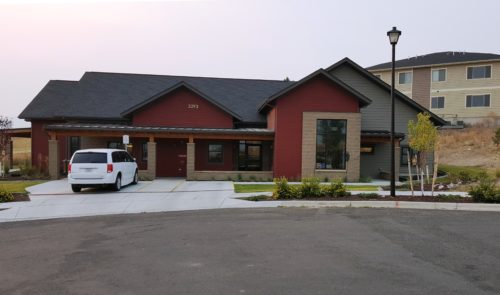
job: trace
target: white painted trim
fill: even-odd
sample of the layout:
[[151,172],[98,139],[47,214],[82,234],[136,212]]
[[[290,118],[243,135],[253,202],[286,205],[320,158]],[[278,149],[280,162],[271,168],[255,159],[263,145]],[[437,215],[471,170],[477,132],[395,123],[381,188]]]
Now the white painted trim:
[[[442,68],[431,68],[431,81],[432,85],[434,83],[439,83],[437,84],[447,82],[448,74],[447,68],[446,68],[440,67]],[[445,70],[445,80],[441,81],[433,81],[433,71],[438,71],[441,70]]]
[[[413,70],[409,71],[398,71],[397,74],[397,81],[398,79],[397,84],[400,85],[408,85],[412,86],[413,84],[414,77],[413,76]],[[403,83],[405,84],[400,83],[399,75],[405,73],[410,73],[411,75],[411,82],[409,83]]]
[[431,90],[431,94],[433,92],[439,92],[443,91],[444,92],[463,91],[470,91],[483,90],[487,90],[485,91],[496,89],[500,89],[500,86],[486,86],[484,87],[477,87],[461,88],[445,89],[441,89]]
[[[479,80],[491,80],[493,76],[493,65],[491,64],[482,64],[480,65],[476,65],[466,66],[465,69],[465,79],[466,81]],[[467,76],[468,70],[468,68],[481,67],[486,67],[489,66],[491,67],[490,72],[490,77],[488,78],[478,78],[468,79],[468,74]]]
[[[429,109],[438,110],[442,110],[446,108],[446,96],[442,95],[438,95],[440,96],[431,96],[430,105],[429,104]],[[443,97],[443,108],[432,108],[432,100],[433,98],[437,98],[439,97]]]
[[[466,94],[465,97],[465,109],[488,109],[492,107],[492,97],[491,93],[479,93],[481,94],[475,93],[477,94]],[[468,107],[466,106],[467,102],[467,96],[479,96],[482,95],[489,95],[490,97],[490,104],[489,106],[473,107]]]

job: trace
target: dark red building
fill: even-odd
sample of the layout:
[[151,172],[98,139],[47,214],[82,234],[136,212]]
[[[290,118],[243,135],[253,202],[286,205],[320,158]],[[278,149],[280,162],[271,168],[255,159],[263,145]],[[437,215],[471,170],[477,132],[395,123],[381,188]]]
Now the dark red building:
[[[282,81],[191,77],[88,72],[78,81],[50,81],[18,117],[32,122],[32,164],[48,171],[54,179],[64,173],[66,163],[76,149],[122,146],[122,135],[130,135],[128,148],[136,159],[141,173],[156,177],[183,177],[200,180],[221,179],[244,179],[267,180],[282,176],[294,179],[312,176],[331,179],[338,178],[356,181],[362,176],[376,177],[388,167],[384,161],[389,158],[388,110],[386,106],[389,100],[389,86],[347,58],[325,70],[321,69],[298,81]],[[396,145],[405,144],[406,123],[420,112],[429,112],[401,93],[397,93],[398,120]],[[432,114],[435,124],[444,124],[442,120]]]

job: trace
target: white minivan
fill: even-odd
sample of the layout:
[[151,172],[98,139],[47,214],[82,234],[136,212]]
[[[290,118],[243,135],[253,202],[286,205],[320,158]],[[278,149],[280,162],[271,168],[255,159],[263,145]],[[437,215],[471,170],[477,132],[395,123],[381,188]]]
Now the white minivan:
[[138,183],[138,167],[136,161],[127,151],[116,149],[87,149],[76,151],[73,155],[68,166],[68,181],[72,188],[73,192],[80,192],[83,187],[93,187],[107,185],[111,185],[115,191],[119,191],[123,185]]

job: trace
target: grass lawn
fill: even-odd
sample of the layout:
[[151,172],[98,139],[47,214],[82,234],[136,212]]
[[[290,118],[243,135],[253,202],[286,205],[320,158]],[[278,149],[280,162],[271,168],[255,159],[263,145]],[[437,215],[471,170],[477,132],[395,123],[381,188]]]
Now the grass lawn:
[[[275,189],[275,184],[234,184],[235,192],[238,193],[244,193],[265,192],[271,192]],[[377,187],[375,186],[352,186],[348,185],[347,188],[348,190],[363,191],[377,191]],[[296,185],[292,185],[295,186],[299,186],[298,184]]]
[[44,182],[46,181],[0,181],[0,190],[4,189],[12,193],[24,193],[26,192],[25,188],[31,186],[39,184]]

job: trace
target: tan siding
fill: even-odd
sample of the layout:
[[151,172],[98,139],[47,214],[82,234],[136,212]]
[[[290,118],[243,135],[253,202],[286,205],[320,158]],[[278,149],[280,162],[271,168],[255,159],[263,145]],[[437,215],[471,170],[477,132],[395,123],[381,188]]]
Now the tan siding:
[[[396,88],[408,96],[414,99],[424,106],[430,108],[430,97],[445,96],[445,107],[442,109],[432,109],[430,110],[448,120],[454,119],[468,122],[472,122],[488,116],[493,113],[500,116],[500,61],[499,61],[435,66],[428,70],[430,85],[430,93],[427,102],[422,98],[426,90],[419,87],[425,87],[425,83],[420,80],[420,68],[413,69],[413,89],[405,85],[399,85],[396,77]],[[467,66],[492,65],[492,73],[491,78],[467,80]],[[478,94],[490,94],[490,107],[485,107],[465,108],[466,95],[476,95]],[[431,69],[446,69],[446,81],[436,82],[431,82]],[[381,71],[373,71],[374,74],[380,74],[382,80],[389,84],[391,79],[391,70],[383,70]],[[407,71],[406,69],[397,71],[395,73]]]
[[413,70],[413,78],[412,95],[412,99],[424,107],[429,108],[430,106],[430,92],[431,76],[431,72],[430,68],[419,68]]

